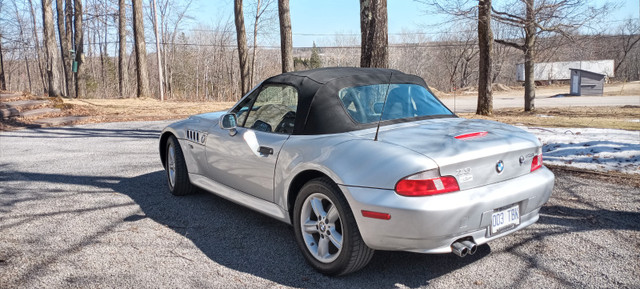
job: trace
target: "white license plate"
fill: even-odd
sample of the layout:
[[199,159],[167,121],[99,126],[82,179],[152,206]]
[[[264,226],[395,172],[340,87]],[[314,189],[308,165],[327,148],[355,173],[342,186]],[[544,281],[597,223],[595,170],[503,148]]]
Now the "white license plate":
[[495,212],[492,214],[491,233],[493,234],[502,230],[510,227],[514,227],[520,224],[519,206],[516,205],[501,211]]

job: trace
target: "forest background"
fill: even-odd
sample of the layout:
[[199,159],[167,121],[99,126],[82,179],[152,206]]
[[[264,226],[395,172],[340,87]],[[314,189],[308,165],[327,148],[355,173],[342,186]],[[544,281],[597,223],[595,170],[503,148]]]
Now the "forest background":
[[[283,69],[279,4],[290,1],[260,0],[231,1],[163,0],[135,1],[113,0],[0,0],[0,47],[5,90],[26,91],[36,94],[50,93],[52,86],[59,87],[60,94],[68,97],[97,98],[128,98],[140,96],[140,78],[148,80],[148,97],[177,100],[236,101],[246,89],[241,83],[243,75],[238,52],[238,14],[233,12],[239,1],[245,21],[247,78],[245,86],[252,87],[267,77],[281,73]],[[490,82],[517,87],[515,67],[526,60],[523,50],[506,42],[526,44],[525,25],[511,25],[506,21],[500,21],[500,15],[524,18],[528,3],[539,12],[536,19],[539,28],[535,45],[535,62],[580,61],[611,59],[615,60],[615,82],[640,80],[640,19],[635,1],[523,0],[494,1],[491,23],[493,38]],[[450,92],[462,89],[477,89],[479,73],[478,8],[483,1],[379,1],[389,13],[387,52],[387,67],[422,76],[436,91]],[[360,27],[363,15],[363,0],[344,5],[339,1],[324,1],[320,4],[310,1],[294,1],[290,11],[291,52],[294,70],[336,66],[362,66],[362,43]],[[136,23],[141,28],[144,47],[137,56],[135,47]],[[148,60],[144,64],[146,75],[138,76],[137,59],[140,54]],[[46,56],[54,45],[56,62]],[[83,83],[78,91],[73,72]],[[45,26],[46,21],[52,21],[51,32]],[[51,9],[51,18],[47,19],[47,9]],[[137,1],[140,14],[135,16]],[[51,77],[55,74],[59,76],[52,82]],[[313,5],[323,5],[314,11]]]

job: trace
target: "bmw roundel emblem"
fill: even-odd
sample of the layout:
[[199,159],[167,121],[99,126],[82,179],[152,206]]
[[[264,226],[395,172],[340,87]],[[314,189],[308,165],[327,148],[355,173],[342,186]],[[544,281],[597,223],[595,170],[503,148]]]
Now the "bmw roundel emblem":
[[502,160],[499,160],[496,165],[496,169],[497,173],[502,173],[504,169],[504,164]]

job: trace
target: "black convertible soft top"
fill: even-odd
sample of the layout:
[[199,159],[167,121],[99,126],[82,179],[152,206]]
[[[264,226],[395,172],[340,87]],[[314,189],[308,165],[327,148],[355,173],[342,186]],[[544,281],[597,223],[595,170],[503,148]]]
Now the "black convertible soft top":
[[[379,84],[415,84],[428,88],[425,82],[422,78],[391,69],[344,67],[334,67],[284,73],[265,80],[262,84],[284,84],[294,86],[298,91],[298,106],[293,134],[302,135],[337,133],[352,131],[367,128],[375,127],[376,123],[363,124],[355,122],[348,114],[344,108],[338,96],[338,92],[343,88]],[[383,121],[383,125],[399,121]]]

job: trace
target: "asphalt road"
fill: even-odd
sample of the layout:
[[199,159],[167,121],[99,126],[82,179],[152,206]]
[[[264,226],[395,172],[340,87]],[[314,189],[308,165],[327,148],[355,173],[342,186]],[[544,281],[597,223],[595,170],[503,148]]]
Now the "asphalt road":
[[538,223],[524,230],[481,247],[475,255],[463,259],[452,255],[426,255],[396,252],[377,252],[369,266],[358,272],[344,277],[330,278],[317,273],[306,265],[296,246],[290,227],[210,194],[176,197],[169,194],[157,152],[158,131],[168,122],[131,122],[98,124],[69,127],[0,132],[0,288],[75,288],[98,287],[159,288],[163,287],[262,288],[306,287],[315,288],[404,288],[408,287],[471,288],[640,287],[640,189],[562,173],[557,174],[556,188]]

